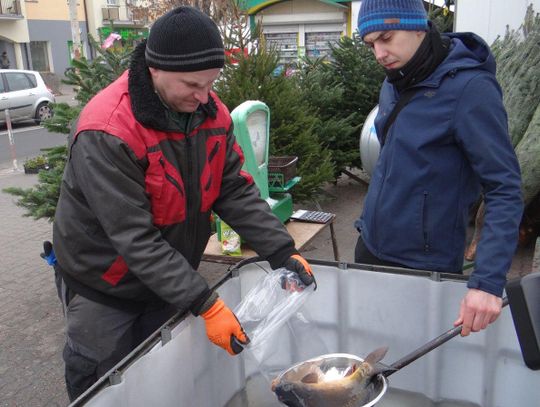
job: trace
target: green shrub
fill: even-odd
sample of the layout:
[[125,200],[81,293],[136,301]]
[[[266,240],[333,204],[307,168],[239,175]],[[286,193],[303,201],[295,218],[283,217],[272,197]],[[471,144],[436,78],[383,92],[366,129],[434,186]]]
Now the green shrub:
[[[43,124],[49,131],[59,133],[69,133],[73,122],[84,106],[92,97],[122,74],[129,64],[129,57],[131,50],[126,48],[119,48],[103,50],[96,42],[90,39],[98,54],[91,62],[84,58],[73,61],[73,66],[67,69],[65,73],[66,78],[63,82],[74,87],[76,94],[77,106],[71,106],[65,103],[54,104],[55,115],[50,119],[46,120]],[[18,197],[17,205],[28,210],[23,216],[30,216],[36,219],[45,218],[52,222],[60,192],[61,181],[67,157],[67,144],[50,149],[44,149],[44,155],[51,168],[47,171],[40,171],[38,177],[38,183],[35,187],[27,189],[15,188],[7,188],[3,191]]]

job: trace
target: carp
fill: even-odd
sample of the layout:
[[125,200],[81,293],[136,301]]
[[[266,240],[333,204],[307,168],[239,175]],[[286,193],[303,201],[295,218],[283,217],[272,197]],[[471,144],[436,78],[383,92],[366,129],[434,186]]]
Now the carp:
[[290,407],[348,407],[361,406],[369,402],[379,393],[381,386],[381,381],[372,379],[379,373],[393,369],[379,362],[383,359],[388,349],[387,347],[377,349],[369,354],[362,363],[350,365],[341,375],[330,374],[336,369],[325,369],[324,365],[328,366],[330,360],[323,357],[317,360],[305,362],[288,372],[277,377],[272,383],[272,389],[280,401]]

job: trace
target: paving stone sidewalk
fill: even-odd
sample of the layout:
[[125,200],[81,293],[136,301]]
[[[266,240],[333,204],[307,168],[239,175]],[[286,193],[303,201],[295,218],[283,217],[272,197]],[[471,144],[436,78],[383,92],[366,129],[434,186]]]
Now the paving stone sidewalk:
[[[45,220],[36,221],[31,218],[23,217],[24,210],[14,205],[14,197],[0,191],[0,241],[2,257],[0,271],[0,406],[19,407],[64,406],[68,404],[63,382],[63,363],[61,357],[61,351],[63,340],[63,324],[60,305],[55,290],[52,269],[39,257],[43,240],[51,239],[51,225]],[[5,172],[0,174],[0,190],[8,186],[31,187],[37,180],[37,176]]]
[[[37,175],[29,175],[13,172],[7,169],[0,169],[0,244],[2,256],[0,267],[0,407],[49,407],[66,406],[70,403],[64,387],[62,351],[64,340],[64,327],[61,307],[55,288],[53,271],[39,255],[42,250],[42,241],[51,239],[53,225],[44,220],[37,220],[23,216],[25,210],[15,205],[16,197],[1,191],[7,187],[29,188],[37,184]],[[199,270],[211,284],[217,281],[227,272],[228,266],[209,263],[203,263]]]
[[[63,362],[61,356],[64,338],[62,311],[55,289],[53,271],[40,257],[43,241],[51,239],[52,225],[44,220],[37,221],[28,217],[22,217],[25,211],[14,204],[16,198],[1,191],[7,187],[30,188],[37,182],[37,175],[26,175],[20,172],[11,172],[11,165],[2,165],[0,169],[0,244],[2,257],[0,265],[0,407],[66,406],[69,402],[65,390],[63,378]],[[60,95],[56,95],[57,103],[75,104],[74,91],[67,85],[61,84]]]

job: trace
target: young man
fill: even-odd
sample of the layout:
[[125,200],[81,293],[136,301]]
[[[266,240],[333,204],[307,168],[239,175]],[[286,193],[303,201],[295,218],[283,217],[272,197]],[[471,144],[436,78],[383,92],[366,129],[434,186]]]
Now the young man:
[[93,98],[83,110],[70,140],[69,158],[64,175],[54,223],[54,243],[58,288],[65,312],[67,341],[64,351],[67,389],[71,400],[76,398],[178,310],[191,310],[192,314],[204,317],[209,340],[236,355],[249,340],[232,312],[196,271],[211,233],[210,215],[212,210],[233,227],[273,268],[284,267],[295,271],[307,286],[314,281],[309,265],[296,251],[293,240],[260,195],[250,175],[242,171],[243,156],[233,134],[232,121],[228,111],[211,89],[224,64],[224,48],[218,29],[209,17],[194,8],[179,7],[158,19],[153,25],[147,42],[138,46],[133,53],[129,71]]
[[473,33],[440,34],[428,20],[422,0],[363,0],[359,16],[359,32],[363,40],[373,51],[375,58],[384,68],[387,76],[380,91],[379,109],[375,125],[382,148],[367,194],[362,215],[355,224],[360,233],[355,253],[355,261],[455,273],[461,273],[469,209],[483,192],[486,207],[485,223],[477,253],[475,268],[467,283],[468,291],[462,301],[455,325],[463,324],[462,336],[481,330],[497,318],[501,310],[501,297],[517,242],[518,230],[523,208],[521,195],[519,166],[508,135],[506,114],[502,101],[501,91],[495,77],[495,61],[486,43]]

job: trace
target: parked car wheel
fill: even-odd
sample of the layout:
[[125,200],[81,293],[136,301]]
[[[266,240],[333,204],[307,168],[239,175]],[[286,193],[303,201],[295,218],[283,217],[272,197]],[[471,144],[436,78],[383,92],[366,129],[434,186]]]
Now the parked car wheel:
[[43,102],[38,105],[35,116],[35,121],[38,125],[39,124],[46,119],[51,118],[53,114],[52,109],[49,103],[47,102]]

